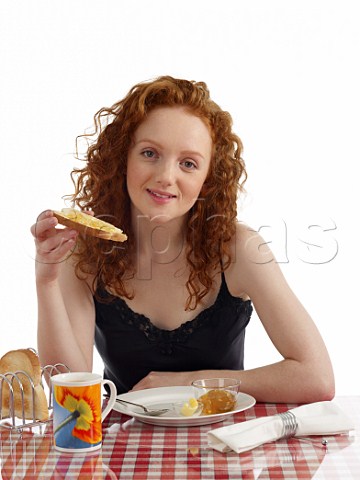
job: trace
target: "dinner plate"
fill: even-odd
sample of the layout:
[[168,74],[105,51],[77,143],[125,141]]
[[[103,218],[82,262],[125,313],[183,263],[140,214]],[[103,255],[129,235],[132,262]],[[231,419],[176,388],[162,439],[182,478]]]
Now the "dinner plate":
[[167,426],[180,427],[205,425],[219,422],[234,414],[245,410],[253,406],[256,402],[255,398],[245,393],[239,393],[236,405],[234,409],[225,413],[187,417],[177,414],[173,405],[178,402],[185,402],[195,395],[192,386],[173,386],[171,387],[163,387],[141,390],[118,395],[117,398],[141,404],[149,408],[170,408],[169,412],[157,417],[145,415],[140,408],[127,405],[116,402],[113,408],[119,412],[131,416],[144,423],[161,426]]

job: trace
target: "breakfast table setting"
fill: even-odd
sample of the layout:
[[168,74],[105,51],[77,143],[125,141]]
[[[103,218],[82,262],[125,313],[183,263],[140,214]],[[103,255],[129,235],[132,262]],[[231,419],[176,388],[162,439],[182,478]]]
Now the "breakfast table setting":
[[[51,372],[49,398],[49,419],[42,421],[14,420],[15,415],[2,409],[0,427],[0,470],[2,479],[145,479],[311,479],[360,479],[360,396],[339,396],[330,401],[301,405],[278,403],[260,403],[231,384],[232,379],[201,380],[199,385],[155,388],[118,395],[111,383],[97,374],[62,371]],[[3,373],[0,384],[0,398],[2,402],[10,382]],[[13,383],[12,388],[15,396],[16,389]]]

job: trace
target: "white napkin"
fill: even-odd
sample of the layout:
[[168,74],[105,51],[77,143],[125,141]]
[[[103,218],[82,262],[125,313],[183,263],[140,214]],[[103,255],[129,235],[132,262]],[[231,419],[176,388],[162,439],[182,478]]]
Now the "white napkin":
[[[282,437],[283,433],[283,421],[279,415],[262,417],[209,431],[208,434],[209,445],[213,448],[221,452],[226,452],[232,450],[238,453],[250,450],[262,444],[274,441]],[[338,405],[329,401],[325,401],[304,405],[287,411],[295,414],[298,425],[295,436],[298,437],[312,435],[331,435],[350,432],[349,431],[354,429],[353,422],[342,411]]]

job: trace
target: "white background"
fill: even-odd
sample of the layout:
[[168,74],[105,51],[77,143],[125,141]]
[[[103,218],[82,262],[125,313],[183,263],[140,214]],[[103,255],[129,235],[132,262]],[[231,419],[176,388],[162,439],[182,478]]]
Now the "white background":
[[[103,106],[109,106],[124,96],[134,83],[164,74],[207,82],[215,101],[232,114],[236,130],[245,145],[244,156],[249,173],[248,194],[238,217],[262,232],[273,248],[292,287],[312,315],[326,342],[333,361],[337,383],[337,394],[359,394],[360,381],[357,372],[359,341],[357,326],[359,321],[358,179],[354,169],[359,160],[360,75],[359,71],[360,39],[357,1],[224,0],[220,2],[185,0],[180,2],[160,1],[22,0],[2,1],[0,5],[0,35],[1,235],[0,239],[1,271],[1,306],[0,355],[13,348],[36,347],[36,298],[34,284],[33,240],[28,230],[40,211],[49,208],[59,209],[65,206],[61,196],[73,192],[69,172],[76,163],[74,159],[75,137],[91,126],[93,114]],[[276,361],[278,357],[255,314],[247,332],[246,368]],[[95,370],[102,372],[101,363],[97,357]]]

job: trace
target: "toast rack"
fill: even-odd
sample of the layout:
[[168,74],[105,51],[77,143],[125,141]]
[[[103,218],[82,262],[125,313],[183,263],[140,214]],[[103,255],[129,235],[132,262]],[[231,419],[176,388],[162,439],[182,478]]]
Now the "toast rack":
[[[0,428],[8,429],[12,432],[21,433],[26,429],[31,431],[36,427],[42,435],[43,428],[52,420],[37,421],[35,414],[35,399],[34,384],[32,378],[25,371],[19,370],[14,372],[8,372],[0,375]],[[52,388],[50,380],[52,375],[71,371],[65,364],[57,363],[58,364],[44,366],[41,370],[41,385],[44,390],[48,390],[48,406],[49,412],[53,407],[53,403]],[[31,410],[32,408],[32,419],[25,419],[24,392],[24,388],[25,384],[31,386],[32,395],[30,393],[30,398],[32,397]],[[22,413],[21,417],[15,415],[15,409],[14,386],[18,386],[22,402]],[[3,399],[3,386],[7,384],[9,391],[9,407],[7,412],[7,416],[3,415],[2,409]],[[34,349],[30,349],[32,350],[36,353]]]

